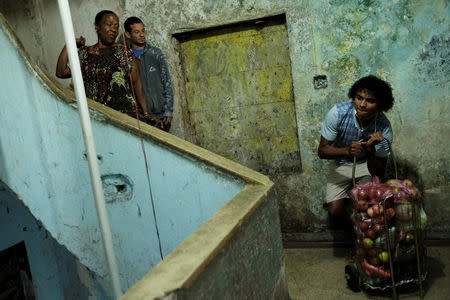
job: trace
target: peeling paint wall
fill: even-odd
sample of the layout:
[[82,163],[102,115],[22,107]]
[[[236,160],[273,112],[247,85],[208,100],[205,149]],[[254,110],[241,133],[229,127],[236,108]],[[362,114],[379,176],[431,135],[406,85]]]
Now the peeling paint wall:
[[[188,287],[175,291],[176,299],[194,300],[201,299],[205,300],[226,299],[267,299],[286,300],[290,299],[284,272],[285,268],[283,250],[280,238],[276,199],[270,197],[253,212],[251,217],[245,221],[230,241],[228,241],[224,249],[208,264],[194,283]],[[251,245],[258,245],[256,248]]]
[[[83,285],[78,277],[77,270],[78,261],[67,249],[59,244],[49,233],[38,220],[34,218],[28,210],[4,184],[0,181],[0,252],[22,241],[25,243],[35,294],[38,299],[88,299],[89,293],[88,289]],[[89,276],[93,276],[90,272],[86,270]]]
[[[324,200],[327,162],[318,159],[316,154],[320,133],[321,124],[327,111],[336,103],[346,100],[346,91],[355,80],[370,73],[378,75],[392,84],[396,101],[393,110],[387,114],[392,123],[395,135],[394,148],[400,165],[401,177],[409,177],[420,187],[425,197],[425,207],[430,217],[430,237],[450,237],[449,217],[450,207],[448,200],[450,176],[449,131],[449,120],[450,100],[448,95],[449,73],[449,12],[448,1],[442,0],[306,0],[262,1],[248,0],[236,1],[186,0],[152,1],[137,0],[125,2],[125,16],[137,15],[142,17],[147,26],[149,41],[163,50],[167,57],[174,84],[175,98],[175,115],[172,134],[194,141],[183,119],[187,101],[178,43],[173,34],[285,13],[290,53],[296,119],[302,170],[297,176],[286,179],[274,180],[280,185],[288,185],[296,191],[294,195],[280,199],[282,228],[286,239],[329,239],[326,229],[326,213],[321,206]],[[44,45],[34,46],[37,55],[56,44],[62,44],[62,34],[56,33],[49,37],[50,27],[44,24],[42,32]],[[327,75],[327,85],[326,89],[314,89],[313,77],[317,75]],[[78,1],[78,11],[87,11],[93,15],[89,1]],[[56,23],[59,17],[49,3],[47,13],[51,21]],[[57,53],[53,53],[44,59],[47,66],[56,61]],[[86,17],[80,14],[74,18],[75,24],[87,23]],[[25,22],[32,22],[28,16],[21,16]],[[20,27],[22,35],[26,36],[25,27]]]

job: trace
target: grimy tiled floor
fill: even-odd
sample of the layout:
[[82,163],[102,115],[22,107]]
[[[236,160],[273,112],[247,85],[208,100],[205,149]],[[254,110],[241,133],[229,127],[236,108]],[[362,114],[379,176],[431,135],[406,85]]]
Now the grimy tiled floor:
[[[345,257],[347,250],[343,248],[287,248],[285,252],[286,274],[290,296],[292,300],[298,300],[359,299],[392,299],[391,293],[379,294],[363,292],[353,292],[347,286],[344,274],[344,269],[346,264]],[[427,278],[424,284],[424,299],[435,300],[450,300],[450,247],[439,246],[437,247],[427,247]],[[420,299],[418,289],[416,290],[402,291],[398,290],[398,299]]]

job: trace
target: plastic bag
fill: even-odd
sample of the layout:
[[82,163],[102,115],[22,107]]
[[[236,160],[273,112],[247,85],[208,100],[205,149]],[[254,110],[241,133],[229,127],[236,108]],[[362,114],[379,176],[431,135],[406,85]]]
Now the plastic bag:
[[[350,191],[350,196],[353,201],[353,209],[352,218],[356,235],[356,262],[358,268],[369,285],[379,285],[390,281],[391,273],[390,263],[394,265],[396,273],[402,273],[402,263],[410,266],[412,261],[416,262],[416,245],[423,245],[423,234],[426,223],[426,215],[422,208],[419,192],[410,180],[391,179],[384,183],[380,183],[378,178],[374,177],[373,182],[357,185]],[[394,277],[408,279],[418,275],[414,274],[402,274]],[[422,255],[424,249],[417,249]],[[409,267],[408,272],[412,273]]]

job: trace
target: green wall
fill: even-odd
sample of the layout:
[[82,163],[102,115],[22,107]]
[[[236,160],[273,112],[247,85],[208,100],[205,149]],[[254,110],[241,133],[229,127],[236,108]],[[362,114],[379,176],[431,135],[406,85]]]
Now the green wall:
[[[448,218],[449,214],[448,201],[450,174],[449,155],[448,151],[450,126],[448,84],[450,70],[448,61],[449,53],[449,41],[448,4],[444,1],[400,1],[313,1],[312,15],[315,19],[312,23],[312,65],[302,69],[308,69],[314,74],[318,73],[327,75],[330,85],[324,90],[313,90],[308,85],[308,78],[298,78],[297,85],[303,93],[297,89],[299,116],[301,126],[299,127],[305,170],[303,181],[304,186],[315,186],[316,193],[310,191],[304,195],[308,203],[316,203],[324,197],[325,192],[322,185],[327,175],[322,171],[326,163],[317,159],[315,152],[320,125],[327,110],[334,104],[343,100],[350,85],[359,77],[374,73],[392,84],[396,101],[392,110],[388,114],[394,130],[394,150],[400,170],[399,178],[410,178],[421,190],[425,198],[425,207],[430,217],[430,237],[449,237]],[[305,57],[303,67],[311,63]]]

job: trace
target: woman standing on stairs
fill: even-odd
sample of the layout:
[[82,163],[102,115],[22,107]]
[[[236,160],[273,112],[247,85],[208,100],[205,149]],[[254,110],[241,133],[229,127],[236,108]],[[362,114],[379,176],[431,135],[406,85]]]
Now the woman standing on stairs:
[[[95,18],[95,29],[97,33],[98,43],[91,46],[85,46],[85,40],[82,36],[76,40],[84,84],[87,97],[128,115],[132,117],[136,117],[135,104],[132,91],[134,87],[136,98],[146,119],[152,123],[157,124],[162,121],[148,113],[145,94],[140,78],[138,62],[131,50],[115,42],[119,31],[119,19],[115,13],[107,10],[103,10],[98,13]],[[59,78],[71,78],[71,73],[68,63],[68,55],[65,45],[58,58],[56,69],[56,76]]]

